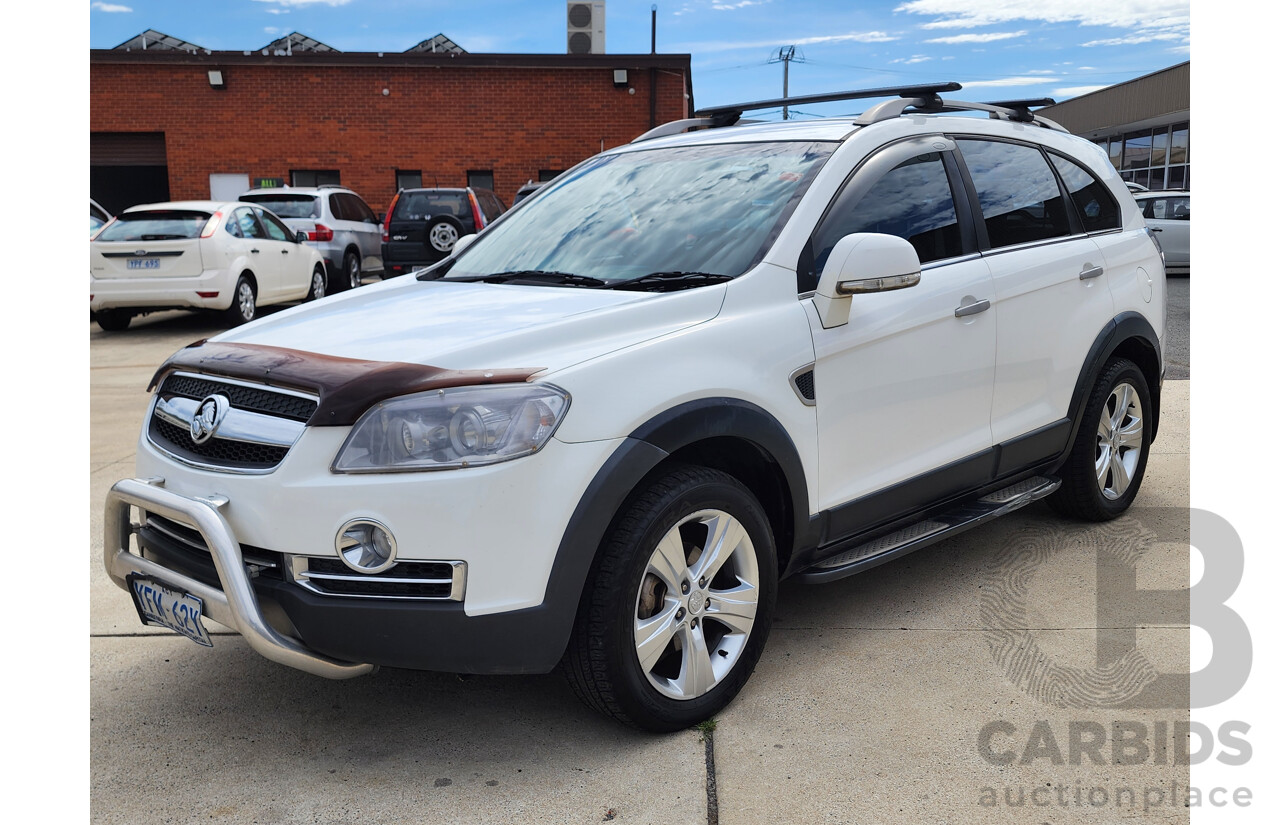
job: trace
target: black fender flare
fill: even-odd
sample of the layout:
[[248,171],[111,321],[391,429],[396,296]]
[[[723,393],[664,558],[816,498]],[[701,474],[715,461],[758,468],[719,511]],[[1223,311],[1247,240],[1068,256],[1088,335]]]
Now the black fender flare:
[[649,473],[674,453],[697,442],[718,437],[731,437],[750,442],[778,465],[787,484],[795,523],[793,527],[796,542],[805,540],[811,530],[807,484],[797,448],[781,422],[759,406],[739,399],[717,397],[691,401],[661,413],[635,429],[608,458],[583,493],[565,529],[552,566],[542,604],[528,612],[541,618],[549,646],[535,670],[555,666],[549,654],[554,647],[556,662],[563,655],[591,566],[615,516]]
[[1146,344],[1155,360],[1155,375],[1149,386],[1154,408],[1150,417],[1152,424],[1152,440],[1157,435],[1159,421],[1161,384],[1164,370],[1159,336],[1146,318],[1137,312],[1128,311],[1120,314],[1107,323],[1097,335],[1086,356],[1072,394],[1068,416],[1072,423],[1070,436],[1058,462],[1065,461],[1075,443],[1081,425],[1085,405],[1091,392],[1108,360],[1128,341],[1136,339]]

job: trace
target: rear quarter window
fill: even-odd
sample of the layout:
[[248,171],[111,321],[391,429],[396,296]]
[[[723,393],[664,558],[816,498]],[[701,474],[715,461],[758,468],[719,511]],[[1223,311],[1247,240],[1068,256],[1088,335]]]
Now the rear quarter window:
[[1093,232],[1117,229],[1121,226],[1119,205],[1106,187],[1087,170],[1067,158],[1051,153],[1050,157],[1068,191],[1086,232]]

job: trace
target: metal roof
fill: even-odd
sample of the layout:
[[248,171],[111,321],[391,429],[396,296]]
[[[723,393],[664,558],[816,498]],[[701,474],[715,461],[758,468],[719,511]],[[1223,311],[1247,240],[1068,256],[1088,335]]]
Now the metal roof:
[[165,34],[152,29],[148,29],[113,48],[116,50],[132,51],[136,50],[153,51],[183,51],[193,53],[203,51],[207,53],[211,50]]

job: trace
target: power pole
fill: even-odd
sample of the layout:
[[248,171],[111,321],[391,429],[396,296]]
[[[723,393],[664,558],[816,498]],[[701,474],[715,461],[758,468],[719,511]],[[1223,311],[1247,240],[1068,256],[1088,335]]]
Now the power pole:
[[[783,91],[783,98],[789,97],[788,89],[789,81],[789,63],[793,60],[798,60],[803,62],[803,57],[799,58],[795,58],[795,45],[785,46],[780,48],[776,56],[767,62],[772,63],[782,62],[784,66]],[[789,111],[788,107],[784,105],[783,110],[783,120],[789,119]]]

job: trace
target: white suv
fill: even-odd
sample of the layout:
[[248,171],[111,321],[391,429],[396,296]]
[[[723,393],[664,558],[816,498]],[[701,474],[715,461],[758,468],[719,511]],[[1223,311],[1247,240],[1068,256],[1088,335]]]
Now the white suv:
[[717,713],[746,682],[767,640],[780,578],[825,581],[852,575],[1044,497],[1069,516],[1102,521],[1124,512],[1137,494],[1159,418],[1165,279],[1158,248],[1104,152],[1015,104],[971,104],[939,99],[956,84],[844,94],[840,97],[894,97],[851,119],[736,124],[745,106],[712,110],[586,160],[430,270],[274,316],[179,351],[159,369],[137,453],[137,477],[116,483],[106,503],[106,567],[144,617],[209,645],[204,616],[237,630],[266,658],[334,679],[365,674],[380,665],[474,673],[545,673],[560,664],[584,701],[621,721],[652,730],[677,730]]

